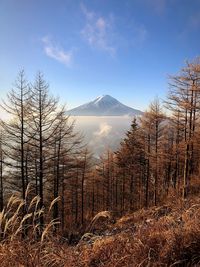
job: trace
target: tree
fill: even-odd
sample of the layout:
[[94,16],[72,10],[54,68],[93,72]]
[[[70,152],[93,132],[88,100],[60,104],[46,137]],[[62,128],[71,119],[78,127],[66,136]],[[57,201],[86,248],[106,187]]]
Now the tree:
[[28,141],[27,137],[25,133],[27,129],[27,111],[29,108],[30,94],[29,85],[25,77],[24,70],[20,71],[17,79],[15,83],[15,88],[10,91],[7,96],[7,101],[3,101],[1,107],[12,117],[9,121],[5,121],[1,120],[1,126],[6,134],[6,139],[2,140],[5,148],[4,152],[8,160],[7,160],[6,164],[8,165],[13,177],[15,177],[15,181],[18,186],[22,191],[22,198],[25,199],[25,193],[27,185],[27,179],[25,169],[25,163],[26,145]]
[[[118,173],[121,173],[122,177],[122,192],[123,198],[128,195],[129,210],[136,210],[142,206],[142,187],[144,175],[145,162],[144,153],[144,147],[141,141],[141,134],[140,129],[137,122],[135,117],[131,125],[131,129],[126,133],[126,136],[121,144],[120,149],[116,152],[117,158],[116,162],[119,169]],[[127,195],[125,191],[125,185],[129,184],[128,193]]]
[[163,132],[165,116],[162,110],[160,103],[158,99],[156,99],[150,104],[149,111],[145,112],[141,119],[141,121],[143,132],[145,139],[145,149],[147,162],[147,166],[146,191],[146,206],[148,206],[148,202],[149,188],[150,176],[153,183],[154,206],[155,205],[157,205],[158,201],[158,194],[159,176],[161,168],[160,160],[162,151],[161,148]]
[[[63,110],[58,110],[58,100],[54,98],[49,95],[49,86],[44,79],[42,74],[38,73],[36,77],[35,81],[31,88],[32,97],[31,98],[31,107],[29,111],[29,119],[28,123],[29,129],[29,134],[31,150],[36,151],[32,154],[35,156],[34,162],[35,160],[36,174],[36,185],[38,188],[37,192],[39,193],[40,199],[40,208],[43,209],[44,203],[44,185],[48,183],[50,174],[49,166],[50,160],[54,157],[53,152],[55,141],[54,137],[59,132],[60,120],[61,116],[62,118]],[[43,217],[44,216],[40,216],[40,222],[41,226],[44,224]]]
[[[56,131],[53,138],[54,138],[53,143],[54,149],[53,156],[50,161],[52,164],[54,169],[53,172],[53,200],[60,196],[63,204],[64,198],[64,193],[65,173],[67,169],[70,169],[69,163],[74,161],[74,155],[76,155],[76,149],[80,149],[81,137],[77,135],[74,131],[74,121],[69,122],[69,116],[66,116],[64,107],[60,113],[58,119],[58,126]],[[55,202],[53,210],[53,219],[56,219],[60,217],[59,206],[58,202]],[[62,207],[61,211],[64,211],[64,207]],[[65,219],[62,218],[62,222]]]
[[178,113],[176,117],[177,125],[177,135],[179,139],[180,133],[179,128],[180,122],[180,118],[184,134],[181,140],[177,139],[177,149],[181,141],[183,144],[184,163],[183,170],[183,186],[182,195],[184,199],[188,193],[191,176],[197,168],[198,156],[195,160],[194,155],[194,144],[197,139],[197,130],[198,118],[200,107],[200,59],[198,58],[193,62],[189,63],[189,62],[186,63],[186,67],[182,69],[179,75],[173,76],[170,77],[170,89],[167,102],[167,107],[173,114]]

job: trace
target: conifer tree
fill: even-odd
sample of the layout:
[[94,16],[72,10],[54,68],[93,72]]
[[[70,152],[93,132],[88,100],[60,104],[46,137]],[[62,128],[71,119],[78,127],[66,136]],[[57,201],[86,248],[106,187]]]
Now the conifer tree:
[[9,167],[9,171],[11,172],[11,176],[15,178],[15,180],[11,180],[12,184],[16,185],[21,192],[23,200],[25,197],[25,193],[27,185],[27,180],[25,168],[26,147],[28,140],[26,135],[27,127],[27,112],[29,108],[30,100],[30,92],[29,85],[25,77],[23,69],[19,74],[15,83],[14,89],[9,92],[7,96],[7,100],[3,102],[1,106],[7,113],[11,118],[8,120],[1,120],[1,125],[7,137],[3,141],[4,146],[7,149],[4,152],[7,159],[6,163]]

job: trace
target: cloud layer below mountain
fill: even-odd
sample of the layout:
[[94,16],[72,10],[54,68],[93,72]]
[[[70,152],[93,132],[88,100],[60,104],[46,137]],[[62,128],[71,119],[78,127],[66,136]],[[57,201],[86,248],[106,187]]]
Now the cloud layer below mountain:
[[103,117],[95,116],[77,116],[72,118],[76,121],[75,125],[75,130],[84,135],[84,140],[88,145],[92,152],[97,156],[103,153],[106,149],[110,149],[114,150],[117,149],[126,132],[130,128],[132,117],[126,116],[107,116]]

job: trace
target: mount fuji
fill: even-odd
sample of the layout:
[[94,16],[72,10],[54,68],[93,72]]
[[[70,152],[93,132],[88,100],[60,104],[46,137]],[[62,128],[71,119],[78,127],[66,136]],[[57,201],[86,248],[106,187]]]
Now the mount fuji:
[[116,99],[109,95],[103,95],[96,98],[96,99],[92,101],[77,107],[66,112],[69,114],[75,116],[123,116],[128,115],[132,116],[137,115],[141,115],[142,111],[132,108],[123,104]]

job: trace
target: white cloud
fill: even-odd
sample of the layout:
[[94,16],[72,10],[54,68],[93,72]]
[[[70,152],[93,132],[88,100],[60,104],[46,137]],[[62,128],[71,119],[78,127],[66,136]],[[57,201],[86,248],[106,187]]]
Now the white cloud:
[[97,29],[99,29],[99,31],[105,32],[106,26],[107,26],[105,21],[106,20],[101,17],[97,20],[96,25]]
[[112,129],[112,126],[107,123],[108,122],[104,122],[100,124],[98,131],[94,132],[94,135],[97,137],[105,137],[109,135]]
[[[92,11],[87,9],[85,5],[81,4],[81,10],[85,17],[85,24],[82,30],[81,29],[81,34],[84,40],[92,47],[106,52],[113,56],[115,55],[118,48],[120,47],[132,45],[135,47],[140,45],[145,42],[148,36],[148,31],[144,25],[134,21],[134,19],[127,21],[126,17],[124,20],[120,20],[113,15],[107,16],[102,16]],[[155,0],[155,4],[154,8],[162,9],[162,5],[164,7],[165,0]],[[142,0],[147,1],[151,4],[152,0]],[[121,25],[116,25],[116,22],[121,23]],[[124,31],[119,29],[123,28],[124,26]]]
[[113,18],[114,17],[110,16],[107,18],[102,16],[98,16],[95,12],[89,11],[82,3],[81,5],[81,9],[84,15],[85,15],[86,23],[84,27],[81,31],[81,34],[86,41],[90,46],[107,52],[112,55],[114,55],[116,51],[116,47],[112,44],[114,43],[112,38],[113,34]]
[[88,10],[85,6],[86,5],[81,4],[81,9],[83,13],[86,17],[88,20],[92,20],[95,16],[95,13],[93,12]]
[[72,51],[65,51],[57,45],[53,43],[49,37],[47,36],[46,36],[42,38],[42,40],[44,47],[44,51],[47,56],[56,60],[59,62],[64,64],[69,67],[70,66],[71,66],[73,55]]

